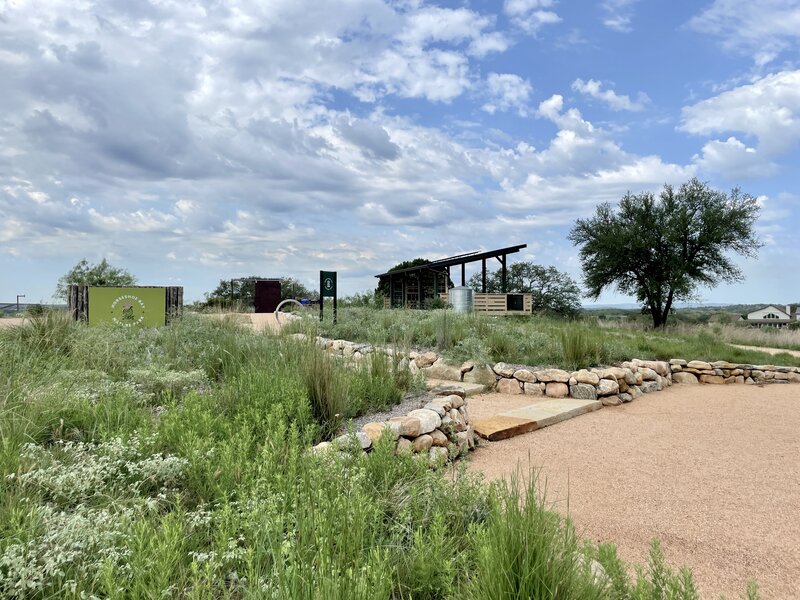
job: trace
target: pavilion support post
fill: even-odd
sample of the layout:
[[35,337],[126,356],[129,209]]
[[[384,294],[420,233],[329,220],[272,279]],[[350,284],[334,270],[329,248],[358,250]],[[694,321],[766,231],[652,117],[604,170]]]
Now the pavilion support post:
[[506,255],[504,254],[501,259],[501,270],[502,268],[501,275],[501,293],[507,293],[507,274]]
[[465,273],[465,264],[463,261],[461,264],[461,285],[463,288],[466,284]]
[[422,309],[423,307],[424,295],[424,291],[422,286],[422,282],[421,271],[417,271],[417,286],[418,290],[417,297],[418,298],[417,303],[417,309]]
[[482,293],[486,293],[487,289],[486,288],[487,279],[486,262],[486,258],[482,259]]
[[438,276],[438,274],[435,270],[433,273],[433,298],[434,300],[439,297]]

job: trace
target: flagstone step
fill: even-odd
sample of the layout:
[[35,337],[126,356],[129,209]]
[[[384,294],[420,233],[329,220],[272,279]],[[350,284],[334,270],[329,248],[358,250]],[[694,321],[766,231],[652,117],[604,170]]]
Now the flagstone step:
[[602,408],[602,403],[597,400],[582,400],[569,398],[540,401],[521,408],[509,411],[485,419],[476,419],[473,423],[476,433],[489,441],[498,441],[526,433]]

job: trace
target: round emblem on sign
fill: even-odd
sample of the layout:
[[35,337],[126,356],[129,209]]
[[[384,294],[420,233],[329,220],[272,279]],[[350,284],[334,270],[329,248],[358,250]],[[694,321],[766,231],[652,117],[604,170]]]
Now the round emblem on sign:
[[123,326],[130,327],[141,324],[145,317],[145,304],[138,296],[130,294],[125,294],[116,298],[111,305],[111,317],[113,322]]
[[327,290],[331,290],[333,286],[333,282],[331,278],[326,278],[324,283],[326,291]]

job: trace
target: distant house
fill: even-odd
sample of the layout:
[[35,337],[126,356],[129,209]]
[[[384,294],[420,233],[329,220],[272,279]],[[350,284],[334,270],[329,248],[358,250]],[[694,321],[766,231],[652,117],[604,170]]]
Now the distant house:
[[788,305],[782,306],[774,305],[770,305],[749,313],[745,316],[740,317],[740,321],[746,321],[747,325],[760,328],[765,326],[769,327],[784,328],[798,321],[797,314],[797,307]]

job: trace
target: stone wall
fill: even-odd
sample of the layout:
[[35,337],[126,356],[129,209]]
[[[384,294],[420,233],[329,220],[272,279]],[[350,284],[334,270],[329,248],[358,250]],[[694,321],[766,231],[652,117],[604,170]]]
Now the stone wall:
[[800,368],[768,365],[733,364],[721,361],[711,363],[678,359],[668,361],[650,361],[635,359],[617,367],[595,368],[570,371],[498,363],[492,368],[497,380],[494,388],[497,392],[556,398],[599,399],[606,405],[618,405],[632,400],[644,394],[658,391],[675,383],[688,384],[754,384],[800,382]]
[[459,386],[444,386],[432,391],[433,397],[423,408],[412,410],[406,416],[392,417],[388,421],[367,423],[357,432],[344,434],[331,442],[323,442],[314,447],[314,451],[319,452],[339,448],[357,447],[366,452],[384,435],[389,436],[395,444],[395,452],[400,453],[427,454],[433,464],[443,464],[459,457],[474,449],[477,443],[477,438],[470,421],[465,390]]

